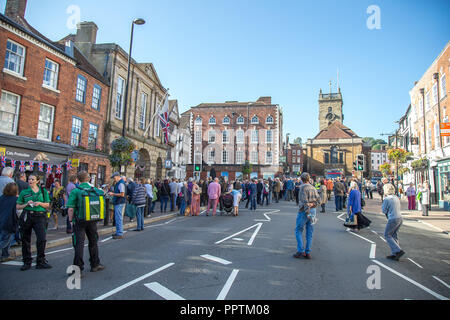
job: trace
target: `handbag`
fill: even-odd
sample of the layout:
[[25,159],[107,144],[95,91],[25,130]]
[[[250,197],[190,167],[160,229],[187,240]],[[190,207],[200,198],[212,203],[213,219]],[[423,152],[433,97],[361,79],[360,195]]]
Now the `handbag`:
[[191,211],[190,207],[188,206],[185,211],[185,216],[189,216]]
[[133,219],[136,215],[137,207],[133,204],[127,204],[126,206],[125,215],[130,218]]
[[352,219],[352,215],[351,215],[347,217],[345,222],[344,225],[345,226],[347,227],[356,226],[358,225],[357,216],[358,215],[353,215],[353,217]]

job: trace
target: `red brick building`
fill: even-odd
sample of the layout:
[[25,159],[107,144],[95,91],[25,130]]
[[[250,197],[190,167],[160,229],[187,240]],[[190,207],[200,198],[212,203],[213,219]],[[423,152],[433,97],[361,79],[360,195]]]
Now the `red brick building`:
[[302,172],[303,170],[303,155],[302,146],[299,144],[289,144],[289,147],[287,151],[287,161],[289,169],[288,169],[290,174],[295,175]]
[[[44,177],[49,176],[40,171],[37,163],[30,167],[31,161],[44,163],[44,171],[49,166],[53,167],[52,179],[55,175],[67,181],[66,163],[70,159],[78,159],[81,166],[72,169],[71,174],[81,169],[87,170],[95,178],[94,183],[104,182],[110,171],[107,155],[101,152],[104,136],[104,120],[106,116],[108,88],[105,81],[86,60],[71,41],[63,44],[53,42],[29,25],[25,18],[26,0],[7,0],[5,15],[0,15],[0,60],[5,63],[0,76],[1,101],[0,108],[0,155],[6,156],[8,166],[12,160],[25,162],[28,172],[34,171]],[[61,165],[62,175],[56,174],[57,165]],[[15,162],[18,171],[19,162]]]
[[206,179],[209,175],[213,167],[218,177],[224,176],[231,180],[243,178],[243,166],[246,160],[252,165],[251,177],[266,178],[270,176],[274,177],[281,172],[279,158],[282,153],[282,134],[283,116],[281,106],[271,103],[271,97],[261,97],[255,102],[244,102],[230,101],[223,103],[203,103],[187,111],[182,115],[189,115],[191,120],[192,144],[191,164],[187,169],[187,177],[194,177],[193,166],[202,163],[202,171],[199,178]]

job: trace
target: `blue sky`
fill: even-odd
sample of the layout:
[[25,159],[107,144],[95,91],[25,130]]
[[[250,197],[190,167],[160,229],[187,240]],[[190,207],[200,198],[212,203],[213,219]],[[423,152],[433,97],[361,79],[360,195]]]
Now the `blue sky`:
[[[76,5],[81,9],[81,21],[94,21],[99,27],[97,43],[117,43],[128,51],[131,20],[140,16],[148,21],[144,26],[136,26],[132,57],[141,62],[153,62],[164,86],[170,89],[171,99],[178,99],[181,112],[202,102],[223,102],[229,100],[254,101],[261,96],[272,96],[272,102],[282,106],[284,113],[284,133],[290,133],[291,137],[312,138],[318,133],[318,96],[320,87],[325,92],[329,92],[329,80],[333,81],[333,92],[336,87],[337,68],[344,101],[344,124],[361,136],[372,136],[378,138],[380,133],[392,132],[396,121],[402,116],[409,104],[409,91],[438,55],[450,39],[450,1],[376,0],[309,1],[297,0],[190,0],[163,1],[145,0],[98,0],[94,1],[76,0],[28,0],[26,17],[29,23],[52,40],[57,40],[77,30],[67,28],[69,6]],[[371,4],[380,7],[381,29],[369,30],[365,24],[370,15],[366,11]],[[2,13],[7,0],[0,0]]]

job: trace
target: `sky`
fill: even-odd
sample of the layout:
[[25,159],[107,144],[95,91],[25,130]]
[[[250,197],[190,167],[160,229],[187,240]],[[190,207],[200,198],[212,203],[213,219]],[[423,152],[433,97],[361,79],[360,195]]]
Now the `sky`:
[[[284,118],[283,134],[290,133],[291,140],[299,136],[305,141],[319,133],[318,108],[319,89],[328,94],[330,80],[335,93],[337,85],[337,72],[344,103],[344,124],[362,137],[388,138],[379,134],[394,132],[397,121],[405,112],[410,102],[409,92],[450,40],[450,0],[369,0],[307,0],[127,0],[28,0],[26,18],[29,23],[47,37],[56,41],[71,33],[76,33],[75,21],[93,21],[98,25],[97,43],[117,43],[128,52],[132,20],[139,18],[146,19],[145,25],[135,27],[132,57],[139,62],[152,62],[164,87],[170,89],[170,99],[177,99],[181,113],[200,103],[234,101],[255,101],[262,96],[272,96],[272,103],[282,106]],[[6,0],[0,0],[0,9],[4,12]],[[367,10],[374,4],[380,11]]]

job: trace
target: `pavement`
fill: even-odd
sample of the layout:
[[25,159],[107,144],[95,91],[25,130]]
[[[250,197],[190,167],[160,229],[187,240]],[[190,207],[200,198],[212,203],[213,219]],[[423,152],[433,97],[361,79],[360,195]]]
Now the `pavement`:
[[[419,222],[424,224],[446,234],[450,234],[450,212],[439,208],[437,205],[433,205],[429,211],[429,216],[422,216],[422,211],[416,210],[408,210],[408,202],[406,197],[401,198],[401,212],[404,220],[410,220]],[[376,213],[381,213],[381,197],[377,194],[373,193],[374,199],[369,199],[365,198],[366,204],[365,208],[363,209],[365,212]],[[417,203],[416,206],[417,209]]]

